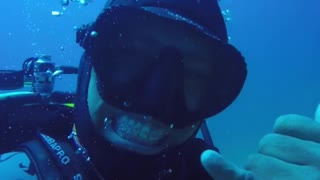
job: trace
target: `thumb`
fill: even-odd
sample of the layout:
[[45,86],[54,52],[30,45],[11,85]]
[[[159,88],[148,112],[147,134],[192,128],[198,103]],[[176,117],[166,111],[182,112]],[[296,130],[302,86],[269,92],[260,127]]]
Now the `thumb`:
[[319,104],[316,109],[315,116],[315,121],[319,123],[320,123],[320,104]]
[[223,156],[216,152],[211,150],[205,150],[201,155],[201,162],[204,168],[208,173],[210,176],[216,180],[252,180],[254,179],[252,173],[243,169],[238,167],[232,163],[226,160]]

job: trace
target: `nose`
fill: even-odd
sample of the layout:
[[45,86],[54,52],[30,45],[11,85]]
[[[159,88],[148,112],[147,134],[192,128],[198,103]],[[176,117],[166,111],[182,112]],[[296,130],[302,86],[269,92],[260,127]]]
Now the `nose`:
[[147,108],[147,112],[152,112],[152,115],[159,115],[163,117],[167,114],[168,116],[173,113],[174,107],[181,103],[180,101],[183,96],[182,92],[184,81],[183,83],[184,71],[183,56],[179,50],[173,47],[166,47],[161,50],[159,54],[155,59],[151,66],[148,70],[145,76],[144,84],[141,86],[141,100],[140,104]]

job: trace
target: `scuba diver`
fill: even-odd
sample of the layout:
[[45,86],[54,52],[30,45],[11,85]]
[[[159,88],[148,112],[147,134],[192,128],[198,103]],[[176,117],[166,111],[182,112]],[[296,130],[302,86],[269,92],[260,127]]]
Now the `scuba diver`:
[[[87,179],[100,180],[148,179],[162,180],[167,179],[216,179],[245,180],[254,179],[253,172],[260,175],[263,170],[255,171],[257,163],[262,161],[249,161],[248,171],[237,167],[222,159],[207,133],[206,124],[204,120],[219,113],[229,106],[239,94],[244,84],[247,73],[246,64],[240,52],[228,42],[226,27],[217,0],[206,0],[202,1],[190,0],[181,1],[177,0],[112,0],[106,4],[105,8],[93,23],[78,28],[76,41],[85,51],[81,58],[79,68],[65,67],[55,67],[47,55],[28,59],[24,62],[23,71],[13,72],[11,78],[1,77],[9,88],[21,87],[23,82],[32,81],[33,93],[0,95],[1,114],[7,114],[1,118],[9,119],[1,124],[1,133],[0,179],[69,179],[78,180]],[[78,73],[77,89],[75,94],[52,92],[52,83],[57,75]],[[204,134],[204,140],[195,137],[200,128]],[[257,167],[266,167],[264,163]]]
[[[182,2],[169,0],[155,1],[148,0],[138,1],[130,1],[114,0],[109,3],[93,23],[85,25],[78,30],[76,41],[85,50],[79,66],[77,91],[74,98],[75,106],[73,110],[64,109],[68,115],[58,121],[66,121],[68,125],[61,130],[58,125],[52,125],[53,119],[40,129],[32,125],[32,131],[38,132],[18,140],[22,143],[16,150],[25,154],[10,154],[14,156],[27,156],[31,163],[21,163],[23,168],[30,167],[27,172],[39,179],[181,179],[212,179],[201,166],[200,155],[206,149],[218,150],[209,140],[207,144],[195,136],[203,123],[204,119],[219,113],[233,102],[240,92],[246,77],[246,65],[242,56],[233,46],[227,43],[228,38],[224,21],[217,1],[199,1],[190,0]],[[73,121],[66,119],[72,114]],[[71,129],[69,122],[75,122]],[[3,155],[4,159],[12,157]],[[64,133],[69,129],[69,134]]]

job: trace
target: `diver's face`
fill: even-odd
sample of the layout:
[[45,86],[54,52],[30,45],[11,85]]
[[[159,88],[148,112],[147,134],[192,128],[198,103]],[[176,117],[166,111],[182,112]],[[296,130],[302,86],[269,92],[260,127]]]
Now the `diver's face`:
[[104,102],[99,93],[96,84],[97,80],[95,71],[92,69],[88,92],[88,107],[90,116],[97,131],[108,141],[113,145],[140,154],[148,155],[157,154],[169,148],[175,147],[180,144],[184,143],[188,139],[195,134],[201,122],[197,122],[181,129],[174,128],[148,115],[132,113],[123,111]]

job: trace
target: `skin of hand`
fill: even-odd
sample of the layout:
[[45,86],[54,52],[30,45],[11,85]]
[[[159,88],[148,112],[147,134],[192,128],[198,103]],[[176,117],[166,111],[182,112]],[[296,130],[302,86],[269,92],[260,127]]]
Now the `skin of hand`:
[[210,150],[204,151],[201,156],[201,161],[203,166],[211,177],[217,180],[267,180],[303,180],[307,179],[314,180],[320,180],[320,104],[316,111],[314,119],[299,115],[291,114],[281,116],[277,119],[273,129],[273,132],[264,136],[261,140],[258,147],[258,152],[249,157],[245,168],[238,167],[219,154]]

